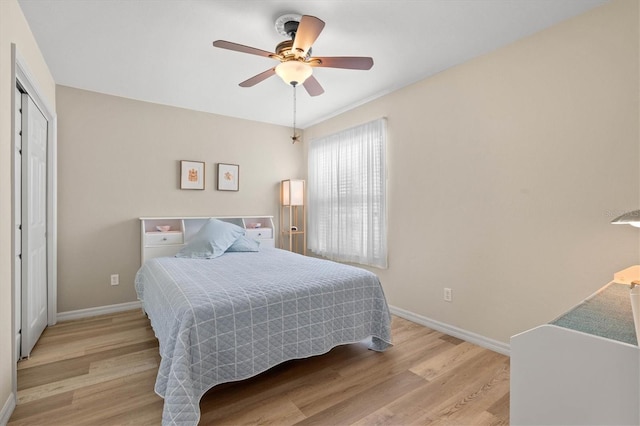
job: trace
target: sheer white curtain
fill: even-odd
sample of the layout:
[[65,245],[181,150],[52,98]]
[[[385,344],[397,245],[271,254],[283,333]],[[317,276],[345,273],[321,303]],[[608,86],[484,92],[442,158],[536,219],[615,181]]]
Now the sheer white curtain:
[[386,268],[387,264],[386,185],[386,119],[382,118],[311,142],[308,159],[308,247],[311,251],[334,260],[351,262]]

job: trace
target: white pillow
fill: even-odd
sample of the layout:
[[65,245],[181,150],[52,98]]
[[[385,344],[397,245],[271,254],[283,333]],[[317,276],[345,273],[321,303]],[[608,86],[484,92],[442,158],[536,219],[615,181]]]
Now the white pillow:
[[202,227],[186,246],[181,249],[175,256],[179,258],[189,258],[212,259],[220,256],[240,237],[244,234],[244,229],[236,225],[216,219],[211,218]]

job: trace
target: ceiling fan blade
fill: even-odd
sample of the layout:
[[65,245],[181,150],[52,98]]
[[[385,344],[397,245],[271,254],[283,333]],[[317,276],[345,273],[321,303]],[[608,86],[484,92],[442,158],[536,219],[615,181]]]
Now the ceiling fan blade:
[[313,75],[311,75],[304,81],[303,85],[310,96],[316,96],[321,95],[325,91],[317,80]]
[[269,52],[255,48],[231,42],[222,40],[217,40],[213,42],[213,46],[234,51],[256,55],[266,57],[271,57],[275,55],[271,52]]
[[294,40],[292,48],[293,52],[299,52],[300,56],[304,57],[315,41],[325,26],[325,22],[316,17],[307,15],[303,15],[300,21]]
[[275,74],[275,68],[271,68],[248,79],[240,83],[239,86],[244,87],[251,87],[259,83]]
[[341,68],[345,69],[368,70],[372,68],[373,64],[373,59],[370,57],[318,57],[309,59],[309,65],[317,67]]

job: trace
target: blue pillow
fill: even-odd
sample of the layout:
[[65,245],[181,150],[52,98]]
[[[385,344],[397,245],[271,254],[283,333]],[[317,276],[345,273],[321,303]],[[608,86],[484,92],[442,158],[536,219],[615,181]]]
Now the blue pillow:
[[242,236],[236,240],[226,251],[229,252],[258,252],[260,243],[259,241],[249,238]]
[[244,235],[244,229],[236,225],[211,218],[186,245],[174,256],[180,258],[191,258],[212,259],[220,256],[240,237]]

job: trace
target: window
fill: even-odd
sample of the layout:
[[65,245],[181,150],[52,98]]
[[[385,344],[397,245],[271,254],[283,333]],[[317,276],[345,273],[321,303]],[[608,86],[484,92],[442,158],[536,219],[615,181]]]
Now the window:
[[308,178],[309,224],[308,242],[309,249],[318,254],[334,260],[358,263],[387,268],[386,195],[386,120],[382,118],[311,142],[309,150]]

